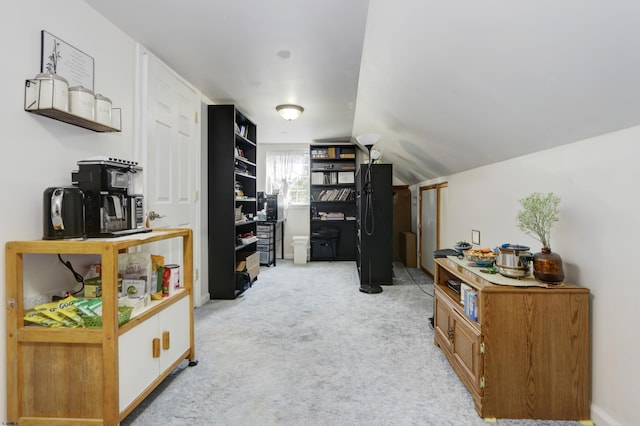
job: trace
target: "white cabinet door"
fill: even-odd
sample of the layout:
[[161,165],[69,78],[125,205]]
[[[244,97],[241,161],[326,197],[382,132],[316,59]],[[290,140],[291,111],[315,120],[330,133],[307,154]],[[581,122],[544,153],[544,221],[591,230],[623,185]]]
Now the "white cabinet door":
[[159,358],[153,358],[152,345],[153,339],[158,337],[158,315],[155,315],[120,336],[118,341],[119,353],[118,359],[119,379],[119,407],[121,412],[137,397],[159,376]]
[[167,368],[184,354],[190,347],[190,331],[189,298],[185,297],[159,313],[159,330],[158,335],[162,341],[164,333],[168,333],[168,349],[164,348],[164,341],[161,347],[161,354],[158,374],[164,372]]
[[[121,412],[136,398],[162,373],[183,355],[190,347],[190,305],[188,297],[184,297],[178,301],[119,337],[119,407]],[[160,358],[153,358],[153,339],[160,339]]]

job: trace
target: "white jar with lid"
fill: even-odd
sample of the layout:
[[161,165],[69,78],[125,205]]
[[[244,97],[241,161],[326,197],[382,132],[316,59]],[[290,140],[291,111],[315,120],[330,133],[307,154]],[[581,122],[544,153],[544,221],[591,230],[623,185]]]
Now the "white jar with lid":
[[69,89],[69,112],[73,114],[92,120],[95,120],[95,97],[93,91],[82,86],[75,86],[70,88]]
[[95,94],[95,121],[108,126],[112,126],[112,103],[110,99],[100,94]]
[[36,80],[38,83],[38,88],[37,101],[38,109],[49,109],[54,108],[59,110],[68,111],[68,106],[69,96],[68,94],[69,88],[67,80],[61,76],[48,72],[36,74]]

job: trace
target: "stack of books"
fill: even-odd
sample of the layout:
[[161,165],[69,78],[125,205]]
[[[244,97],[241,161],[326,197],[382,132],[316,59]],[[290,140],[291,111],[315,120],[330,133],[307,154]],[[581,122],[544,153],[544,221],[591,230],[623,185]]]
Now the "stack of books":
[[345,216],[343,212],[319,212],[319,218],[322,220],[344,220]]
[[313,201],[352,201],[355,197],[355,191],[351,188],[334,188],[320,191],[317,196],[313,196]]

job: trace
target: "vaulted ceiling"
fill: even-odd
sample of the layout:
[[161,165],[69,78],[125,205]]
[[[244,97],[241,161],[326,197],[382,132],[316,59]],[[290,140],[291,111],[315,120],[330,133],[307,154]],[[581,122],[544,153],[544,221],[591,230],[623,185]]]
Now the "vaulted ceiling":
[[[258,124],[259,143],[304,143],[354,139],[358,135],[372,133],[381,135],[375,148],[382,153],[384,162],[393,162],[396,177],[407,183],[420,182],[640,124],[640,2],[633,0],[368,0],[190,0],[179,2],[168,0],[85,0],[88,4],[151,51],[216,103],[234,103]],[[290,123],[277,116],[275,105],[294,102],[306,108],[301,118]]]

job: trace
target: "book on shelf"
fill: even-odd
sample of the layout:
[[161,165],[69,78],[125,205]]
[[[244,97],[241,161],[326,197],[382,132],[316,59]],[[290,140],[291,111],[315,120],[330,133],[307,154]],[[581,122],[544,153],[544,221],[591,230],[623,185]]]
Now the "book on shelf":
[[324,184],[324,173],[322,172],[312,172],[311,177],[311,184],[313,185],[317,185]]
[[248,130],[249,126],[244,124],[239,124],[235,123],[236,133],[245,138],[249,137],[248,136]]
[[312,201],[352,201],[355,196],[355,190],[351,188],[335,188],[331,189],[326,189],[321,191],[316,195],[312,193]]
[[311,148],[311,159],[356,159],[355,148],[351,147],[337,147],[333,147]]
[[319,212],[319,216],[320,220],[344,220],[345,216],[343,212]]
[[326,216],[327,218],[327,220],[344,220],[344,213],[342,212],[328,212]]

